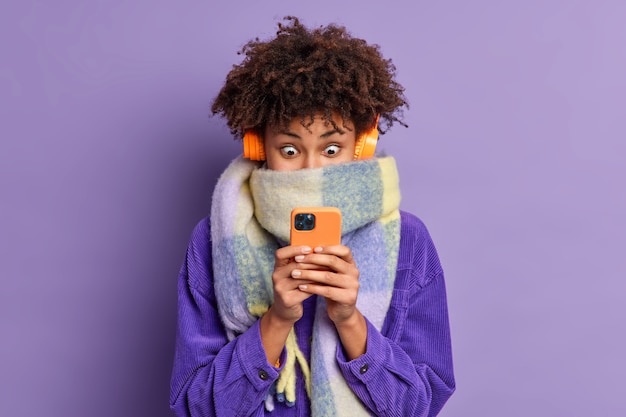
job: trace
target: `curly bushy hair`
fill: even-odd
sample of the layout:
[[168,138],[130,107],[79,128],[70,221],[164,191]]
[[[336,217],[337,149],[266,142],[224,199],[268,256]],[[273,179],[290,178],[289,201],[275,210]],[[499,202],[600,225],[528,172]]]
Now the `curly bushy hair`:
[[276,37],[270,41],[251,40],[238,53],[246,55],[240,65],[234,65],[227,77],[225,83],[212,105],[211,112],[225,118],[232,134],[237,138],[241,138],[246,129],[253,129],[262,135],[267,124],[285,130],[294,118],[300,118],[302,125],[308,128],[313,122],[313,117],[319,114],[335,128],[339,128],[333,120],[333,113],[339,114],[345,127],[346,121],[352,121],[357,135],[371,128],[378,114],[384,127],[378,127],[382,134],[395,122],[407,126],[402,120],[402,107],[408,107],[401,85],[395,81],[395,67],[391,61],[383,58],[377,45],[368,45],[365,40],[352,37],[345,28],[333,24],[315,29],[306,29],[295,16],[287,16],[284,23],[279,23]]

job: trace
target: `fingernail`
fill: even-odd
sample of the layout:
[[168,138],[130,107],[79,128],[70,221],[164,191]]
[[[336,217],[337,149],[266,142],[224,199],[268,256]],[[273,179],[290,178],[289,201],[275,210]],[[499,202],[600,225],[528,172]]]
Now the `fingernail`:
[[303,251],[301,252],[307,254],[311,252],[311,249],[312,248],[304,246],[306,247],[302,247],[301,251]]
[[314,250],[314,252],[319,253],[323,251],[323,248],[321,247],[316,247]]
[[300,262],[303,261],[304,257],[304,255],[298,255],[294,257],[294,258],[296,262]]
[[297,287],[301,290],[306,290],[308,288],[307,285],[300,285]]
[[292,276],[292,277],[296,278],[301,276],[301,271],[299,270],[293,270],[291,274]]

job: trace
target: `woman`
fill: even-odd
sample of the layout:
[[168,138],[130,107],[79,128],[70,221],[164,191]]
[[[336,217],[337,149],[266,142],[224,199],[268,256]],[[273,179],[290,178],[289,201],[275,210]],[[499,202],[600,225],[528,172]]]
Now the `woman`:
[[[331,25],[313,30],[305,28],[296,18],[288,17],[273,40],[252,40],[242,49],[245,59],[231,70],[211,109],[225,118],[233,134],[244,139],[244,154],[254,160],[239,158],[232,162],[218,181],[213,195],[211,216],[196,225],[179,278],[179,313],[176,351],[171,388],[170,406],[180,416],[346,416],[369,415],[400,416],[435,416],[455,389],[444,279],[436,251],[423,223],[414,216],[399,210],[400,193],[395,161],[390,157],[370,158],[381,120],[386,129],[396,122],[403,124],[399,115],[406,103],[391,61],[383,59],[377,47],[349,35],[344,28]],[[342,244],[321,247],[289,246],[290,211],[297,206],[338,206],[342,215]]]

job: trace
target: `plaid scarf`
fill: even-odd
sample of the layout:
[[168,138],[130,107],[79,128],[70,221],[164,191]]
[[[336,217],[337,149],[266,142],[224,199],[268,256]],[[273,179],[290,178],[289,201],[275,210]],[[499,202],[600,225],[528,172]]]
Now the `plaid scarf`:
[[[395,277],[400,236],[399,193],[398,175],[394,158],[386,157],[294,171],[274,171],[263,168],[260,164],[239,157],[230,164],[218,181],[213,195],[211,217],[215,285],[219,314],[231,340],[245,331],[267,311],[273,300],[272,274],[275,249],[289,241],[291,209],[301,206],[335,206],[342,211],[342,244],[350,247],[360,273],[360,285],[357,307],[377,329],[381,329],[389,306]],[[328,318],[324,297],[318,297],[314,322],[310,365],[298,347],[293,328],[286,342],[287,359],[279,378],[266,400],[266,409],[273,410],[273,396],[290,405],[295,404],[295,362],[301,367],[311,402],[313,416],[343,416],[370,415],[346,383],[336,362],[335,353],[339,340],[333,322]]]

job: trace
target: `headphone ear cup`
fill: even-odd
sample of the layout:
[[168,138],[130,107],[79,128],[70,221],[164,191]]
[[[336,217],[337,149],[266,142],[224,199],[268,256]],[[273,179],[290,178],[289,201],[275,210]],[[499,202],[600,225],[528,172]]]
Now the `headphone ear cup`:
[[246,131],[244,134],[243,139],[243,157],[249,159],[250,157],[250,147],[251,137],[252,133],[250,131]]
[[357,140],[355,148],[354,159],[368,159],[373,157],[375,153],[377,143],[379,134],[377,126],[377,122],[374,127],[370,130],[366,132]]
[[260,161],[265,161],[265,153],[263,141],[261,137],[253,130],[249,129],[244,133],[243,142],[243,157],[251,160]]

